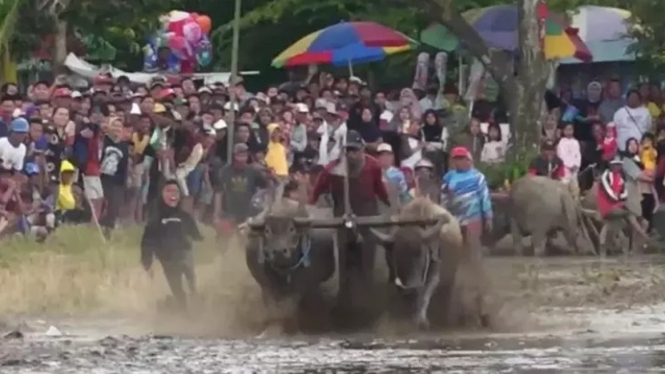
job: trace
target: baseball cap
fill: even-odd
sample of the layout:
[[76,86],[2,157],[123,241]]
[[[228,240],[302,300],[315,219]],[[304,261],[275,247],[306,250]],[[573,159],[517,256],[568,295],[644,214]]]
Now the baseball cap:
[[455,158],[457,157],[471,159],[471,155],[467,148],[466,147],[458,146],[459,147],[454,147],[451,151],[451,157]]
[[328,102],[326,106],[326,112],[329,114],[335,115],[339,115],[339,114],[336,108],[335,103],[329,102]]
[[207,135],[214,136],[216,136],[216,131],[213,127],[209,126],[204,126],[203,129],[203,133]]
[[64,88],[59,88],[54,91],[53,96],[54,97],[71,97],[72,95],[71,91],[67,88],[66,88],[62,87]]
[[357,149],[361,149],[364,145],[364,142],[361,136],[358,132],[354,130],[351,130],[347,132],[345,146],[347,148]]
[[416,162],[415,166],[414,164],[414,169],[423,168],[427,168],[434,169],[434,165],[429,159],[423,158]]
[[390,144],[385,143],[381,143],[377,148],[377,152],[380,153],[386,152],[391,153],[393,153],[393,150]]
[[156,113],[165,113],[166,111],[166,107],[163,105],[159,103],[156,103],[154,106],[153,112]]
[[239,143],[234,145],[233,152],[236,153],[248,152],[249,150],[248,146],[244,143]]
[[166,88],[160,91],[158,96],[160,100],[166,99],[167,97],[171,96],[175,96],[175,92],[173,89],[169,88]]
[[37,163],[32,162],[25,164],[25,173],[28,175],[36,175],[40,173],[40,169]]
[[81,92],[77,91],[73,91],[71,94],[71,96],[73,99],[82,98],[82,96]]
[[29,124],[27,120],[22,117],[21,117],[14,119],[11,123],[11,130],[12,132],[23,133],[28,133],[29,129]]
[[224,119],[220,119],[213,124],[213,128],[216,130],[219,130],[226,129],[228,126],[225,120]]
[[[224,104],[224,109],[226,110],[230,110],[231,108],[231,102],[228,102]],[[239,106],[237,102],[233,105],[234,112],[235,111],[239,111]]]
[[211,89],[209,87],[205,86],[202,87],[198,89],[198,93],[206,93],[211,94],[213,93]]
[[300,113],[309,113],[309,109],[307,105],[303,103],[298,103],[294,106],[296,107],[296,111]]

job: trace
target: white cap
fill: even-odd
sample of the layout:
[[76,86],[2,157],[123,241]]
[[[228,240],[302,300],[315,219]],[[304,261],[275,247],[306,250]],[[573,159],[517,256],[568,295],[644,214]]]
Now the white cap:
[[298,103],[294,106],[296,107],[296,111],[300,113],[309,113],[309,109],[307,105],[303,103]]
[[327,100],[322,98],[318,98],[315,102],[315,108],[317,109],[321,108],[326,109],[328,105],[328,101]]
[[140,106],[136,103],[132,103],[131,110],[130,109],[130,114],[135,115],[140,115],[141,113]]
[[213,124],[213,128],[216,130],[219,130],[226,129],[228,126],[225,120],[223,119],[221,119],[219,120]]
[[329,114],[337,115],[338,113],[336,109],[335,103],[331,102],[328,102],[326,106],[326,112]]
[[377,151],[378,153],[387,152],[393,153],[393,150],[390,144],[386,143],[382,143],[377,147]]
[[212,94],[213,92],[209,87],[205,86],[202,87],[198,89],[198,93],[205,93]]
[[[226,102],[224,106],[225,111],[226,110],[230,110],[231,108],[231,102]],[[233,109],[235,110],[233,111],[239,111],[239,107],[237,103],[234,103]]]
[[203,129],[204,134],[209,135],[216,136],[216,130],[213,128],[209,126],[204,126]]
[[73,91],[71,94],[71,98],[81,98],[82,96],[81,92],[77,91]]
[[360,85],[364,85],[364,83],[360,78],[355,76],[351,76],[349,79],[350,82],[354,82],[360,84]]
[[22,116],[24,114],[22,109],[21,108],[17,108],[13,110],[12,117],[16,118]]

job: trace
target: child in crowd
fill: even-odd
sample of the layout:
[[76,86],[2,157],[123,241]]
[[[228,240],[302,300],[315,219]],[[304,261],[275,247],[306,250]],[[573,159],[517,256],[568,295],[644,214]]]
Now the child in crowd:
[[562,180],[565,175],[565,168],[561,159],[556,154],[556,147],[554,142],[550,140],[546,140],[541,147],[541,154],[534,159],[531,163],[528,170],[528,175],[543,176],[558,180]]
[[490,163],[494,164],[495,163],[503,162],[505,157],[506,145],[502,140],[501,129],[498,124],[493,123],[488,126],[488,141],[484,144],[481,155],[480,162]]
[[618,149],[617,136],[617,131],[614,123],[612,122],[607,124],[605,131],[605,136],[603,142],[601,146],[602,154],[602,160],[609,161],[614,158],[617,153]]
[[566,123],[563,127],[562,132],[563,136],[559,141],[557,147],[557,155],[563,163],[564,169],[564,175],[562,179],[563,182],[569,185],[571,191],[575,197],[579,196],[579,190],[577,180],[577,175],[581,165],[581,152],[580,145],[577,139],[574,138],[574,128],[572,123]]
[[645,171],[651,172],[655,172],[658,154],[655,147],[655,143],[653,134],[649,133],[645,133],[642,138],[641,142],[640,153],[640,159]]

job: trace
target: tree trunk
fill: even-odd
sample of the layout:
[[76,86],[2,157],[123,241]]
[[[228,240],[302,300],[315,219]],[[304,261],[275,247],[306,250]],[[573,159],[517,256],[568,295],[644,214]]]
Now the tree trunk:
[[54,74],[65,74],[67,71],[64,63],[68,53],[67,48],[68,25],[66,21],[62,20],[57,20],[57,30],[55,38],[53,57],[53,70]]
[[489,47],[475,30],[466,21],[455,8],[453,0],[431,0],[430,4],[436,7],[430,11],[442,14],[440,20],[463,44],[464,48],[481,61],[487,70],[495,80],[506,103],[511,123],[511,148],[513,157],[531,154],[538,148],[542,124],[541,111],[543,104],[544,92],[548,76],[548,68],[544,56],[541,43],[543,26],[537,11],[541,0],[519,0],[517,5],[519,18],[519,60],[515,63],[510,53]]
[[511,96],[511,121],[515,130],[515,135],[513,141],[514,151],[520,154],[532,153],[538,149],[539,142],[542,126],[542,118],[541,111],[543,103],[545,90],[549,74],[549,69],[542,50],[543,24],[537,10],[541,0],[518,0],[519,35],[519,59],[517,63],[516,91]]

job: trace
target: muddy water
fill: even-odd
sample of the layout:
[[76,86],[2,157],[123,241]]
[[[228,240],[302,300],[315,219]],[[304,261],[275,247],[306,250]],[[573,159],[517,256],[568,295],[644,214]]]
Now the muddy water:
[[[467,373],[577,373],[586,372],[631,373],[665,372],[665,298],[661,295],[665,280],[665,270],[659,258],[649,257],[626,261],[616,260],[601,262],[594,259],[571,258],[542,260],[493,259],[487,262],[497,296],[505,305],[499,313],[508,323],[498,332],[444,332],[425,334],[411,334],[389,337],[381,330],[346,336],[337,335],[282,337],[276,339],[200,338],[156,335],[154,328],[144,326],[131,319],[23,319],[24,337],[6,337],[0,341],[0,372],[5,373],[239,373],[341,373],[380,372],[421,373],[426,372]],[[62,330],[63,336],[48,336],[44,333],[52,324]]]

